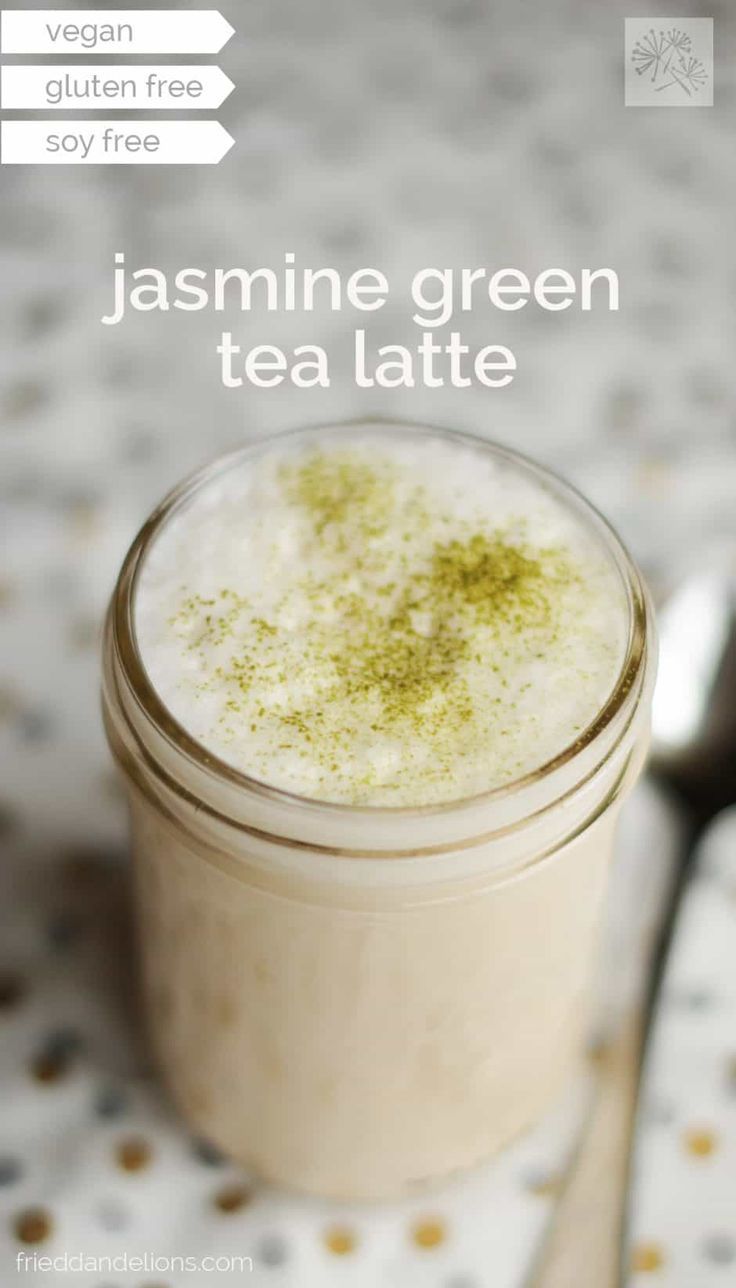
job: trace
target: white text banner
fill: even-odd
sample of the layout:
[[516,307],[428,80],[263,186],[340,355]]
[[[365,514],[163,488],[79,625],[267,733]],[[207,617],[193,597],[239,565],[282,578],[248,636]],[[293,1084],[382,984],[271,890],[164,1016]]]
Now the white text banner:
[[6,165],[39,164],[218,164],[234,144],[234,140],[217,121],[162,121],[153,119],[126,123],[119,121],[5,121],[0,128],[0,163]]
[[172,54],[217,54],[234,34],[234,29],[217,10],[190,11],[173,9],[157,10],[23,10],[5,9],[0,15],[0,50],[6,54],[65,54],[90,55],[167,53]]
[[3,67],[0,85],[0,109],[5,110],[89,110],[103,107],[109,110],[217,109],[235,88],[232,82],[218,67],[205,65],[168,65],[140,67],[116,64],[91,65],[7,65]]

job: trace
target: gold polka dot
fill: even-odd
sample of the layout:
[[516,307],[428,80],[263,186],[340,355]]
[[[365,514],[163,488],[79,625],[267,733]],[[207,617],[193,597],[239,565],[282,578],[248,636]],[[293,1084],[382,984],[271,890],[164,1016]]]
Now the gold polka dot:
[[21,1242],[28,1244],[37,1244],[47,1239],[52,1232],[52,1220],[49,1214],[42,1208],[29,1208],[17,1215],[14,1222],[14,1230],[16,1238]]
[[349,1255],[356,1249],[358,1240],[354,1232],[346,1227],[333,1227],[324,1234],[324,1242],[328,1251],[334,1255],[341,1256]]
[[711,1130],[703,1128],[694,1128],[685,1132],[683,1139],[685,1149],[692,1155],[698,1157],[707,1157],[713,1153],[717,1147],[717,1138]]
[[632,1250],[631,1259],[631,1267],[632,1273],[650,1272],[657,1271],[665,1265],[665,1256],[663,1250],[657,1243],[646,1243],[637,1244]]
[[643,492],[651,496],[660,496],[668,491],[672,478],[672,468],[670,463],[660,458],[651,457],[641,462],[636,470],[637,486]]
[[563,1184],[563,1178],[554,1173],[549,1173],[533,1177],[527,1184],[527,1188],[529,1192],[538,1197],[551,1198],[557,1197],[561,1192]]
[[446,1229],[442,1219],[434,1217],[429,1217],[418,1222],[412,1227],[411,1236],[414,1243],[424,1249],[432,1249],[443,1243],[446,1238]]
[[225,1186],[218,1191],[214,1199],[215,1206],[222,1212],[228,1214],[240,1211],[246,1207],[251,1202],[252,1194],[243,1184],[236,1183]]
[[23,983],[19,976],[8,972],[1,972],[0,977],[0,1010],[9,1010],[15,1007],[21,1000],[25,991]]
[[611,1044],[604,1039],[597,1039],[589,1045],[587,1053],[588,1059],[590,1063],[594,1068],[599,1069],[605,1067],[611,1056]]
[[74,538],[85,538],[95,533],[99,526],[100,519],[99,510],[93,502],[80,500],[74,503],[70,508],[67,518],[67,524],[70,535]]
[[80,616],[72,621],[68,634],[68,640],[71,648],[76,651],[84,651],[96,647],[99,636],[99,620],[95,617],[91,618]]
[[55,1083],[65,1076],[68,1071],[70,1062],[68,1054],[60,1051],[39,1054],[33,1061],[31,1067],[32,1076],[39,1082],[43,1084]]
[[116,1159],[119,1167],[123,1170],[129,1172],[137,1172],[145,1169],[151,1162],[152,1152],[147,1142],[143,1138],[131,1137],[118,1143],[116,1150]]

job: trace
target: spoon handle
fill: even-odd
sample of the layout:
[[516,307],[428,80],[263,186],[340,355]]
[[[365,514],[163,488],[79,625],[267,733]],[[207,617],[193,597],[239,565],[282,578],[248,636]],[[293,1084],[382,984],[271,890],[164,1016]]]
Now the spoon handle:
[[623,1255],[630,1160],[643,1051],[651,1014],[652,986],[664,935],[680,886],[678,876],[684,851],[682,821],[669,799],[648,778],[638,787],[624,810],[609,891],[602,978],[606,1039],[596,1056],[598,1081],[590,1117],[578,1151],[565,1180],[551,1232],[531,1284],[534,1288],[619,1288],[624,1272]]
[[637,1010],[626,1017],[615,1038],[602,1054],[596,1098],[583,1141],[564,1190],[544,1256],[542,1268],[533,1282],[535,1288],[618,1288],[630,1147],[632,1137],[644,1031],[644,1015]]

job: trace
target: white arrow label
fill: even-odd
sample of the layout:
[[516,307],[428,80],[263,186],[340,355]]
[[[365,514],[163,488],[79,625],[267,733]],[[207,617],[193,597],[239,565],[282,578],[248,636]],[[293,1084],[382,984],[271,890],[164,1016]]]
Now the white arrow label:
[[217,10],[188,11],[169,10],[5,10],[0,15],[0,47],[3,53],[66,54],[86,55],[168,53],[177,54],[218,53],[235,32],[233,28]]
[[0,107],[4,110],[70,109],[87,110],[102,107],[111,110],[218,108],[235,87],[232,81],[217,67],[205,65],[168,65],[139,67],[116,64],[93,65],[45,65],[29,66],[7,65],[3,67],[0,88]]
[[61,121],[5,121],[0,127],[0,163],[6,165],[29,164],[217,164],[233,146],[234,140],[217,121],[180,121],[138,120],[134,122],[65,120]]

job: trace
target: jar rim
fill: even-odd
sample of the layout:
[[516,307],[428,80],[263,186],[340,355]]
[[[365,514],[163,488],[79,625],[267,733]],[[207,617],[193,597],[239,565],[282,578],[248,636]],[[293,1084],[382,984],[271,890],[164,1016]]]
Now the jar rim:
[[[612,526],[579,491],[553,471],[517,451],[479,435],[391,418],[369,417],[302,427],[264,437],[219,457],[187,476],[163,498],[139,531],[127,553],[111,601],[111,624],[116,655],[139,708],[162,738],[197,768],[212,774],[232,788],[267,800],[272,805],[314,810],[338,818],[374,820],[379,818],[428,819],[508,799],[561,770],[610,726],[637,685],[647,654],[647,598],[639,571]],[[146,670],[135,629],[135,603],[138,579],[146,555],[167,521],[189,502],[195,492],[248,457],[293,440],[343,431],[387,432],[392,429],[415,438],[428,437],[454,441],[491,454],[509,466],[521,470],[559,498],[599,534],[621,578],[629,612],[628,637],[619,672],[606,702],[582,731],[549,760],[518,778],[481,792],[436,803],[417,805],[358,805],[306,796],[273,785],[235,767],[211,752],[176,719],[157,692]]]

